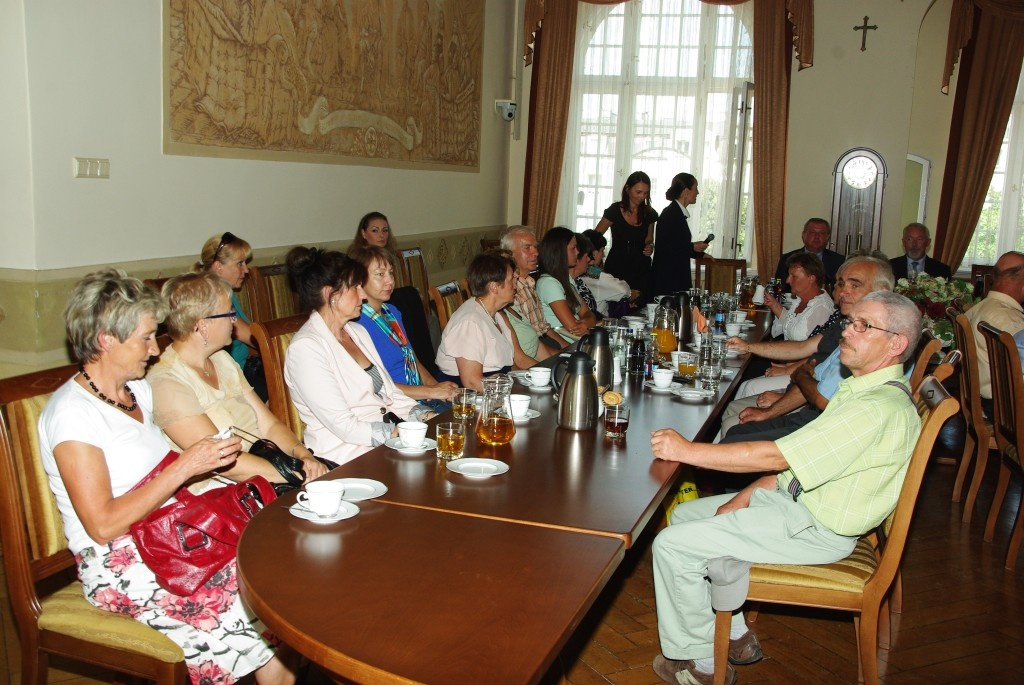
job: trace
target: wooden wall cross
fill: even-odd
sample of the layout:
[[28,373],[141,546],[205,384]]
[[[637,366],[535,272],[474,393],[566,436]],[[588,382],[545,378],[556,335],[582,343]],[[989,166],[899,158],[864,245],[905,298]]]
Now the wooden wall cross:
[[864,16],[863,25],[853,27],[853,31],[862,31],[862,42],[860,50],[862,52],[866,50],[866,34],[867,30],[878,30],[878,25],[868,25],[868,16]]

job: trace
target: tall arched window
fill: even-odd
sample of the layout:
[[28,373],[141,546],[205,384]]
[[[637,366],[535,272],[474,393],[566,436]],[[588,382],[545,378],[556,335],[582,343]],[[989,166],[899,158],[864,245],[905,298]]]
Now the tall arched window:
[[716,6],[692,0],[633,0],[615,6],[580,4],[567,140],[556,221],[579,231],[596,226],[605,208],[619,198],[622,185],[632,171],[643,170],[652,178],[651,203],[660,211],[667,203],[664,194],[675,174],[686,171],[698,177],[701,195],[690,209],[695,240],[714,232],[716,236],[712,252],[718,256],[749,255],[748,226],[751,221],[749,172],[752,93],[752,3],[735,6]]

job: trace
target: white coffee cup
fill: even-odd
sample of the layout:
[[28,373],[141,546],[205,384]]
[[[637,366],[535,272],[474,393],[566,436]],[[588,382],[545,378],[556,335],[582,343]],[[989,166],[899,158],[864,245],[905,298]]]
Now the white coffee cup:
[[659,368],[653,370],[653,382],[656,387],[661,388],[667,388],[671,385],[674,373],[672,369],[663,369]]
[[544,367],[533,367],[529,369],[530,382],[532,386],[543,387],[547,386],[550,382],[551,376],[551,369]]
[[297,495],[297,501],[315,514],[322,516],[332,516],[339,510],[345,489],[344,483],[337,480],[327,480],[325,481],[314,481],[306,484],[303,489]]
[[726,333],[730,336],[736,336],[740,334],[742,330],[742,325],[738,323],[727,323],[725,329],[726,327]]
[[746,312],[742,311],[734,311],[730,313],[730,322],[735,323],[743,323],[747,318]]
[[398,426],[399,439],[403,446],[414,448],[422,446],[428,429],[427,424],[422,422],[400,422]]
[[529,411],[531,399],[529,395],[521,394],[511,394],[509,398],[511,411],[513,418],[524,418]]
[[646,305],[647,322],[653,322],[654,318],[658,305],[655,303],[650,303]]
[[758,304],[764,304],[765,289],[763,285],[758,285],[752,298],[753,303]]

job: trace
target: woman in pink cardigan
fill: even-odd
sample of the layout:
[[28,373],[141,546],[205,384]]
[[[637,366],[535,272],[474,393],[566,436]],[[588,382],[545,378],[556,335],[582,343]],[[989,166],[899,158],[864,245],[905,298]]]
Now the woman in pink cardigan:
[[309,319],[294,336],[286,354],[285,377],[292,399],[305,426],[305,443],[316,455],[343,464],[384,442],[395,433],[394,417],[404,420],[424,420],[434,414],[399,390],[386,372],[368,333],[355,321],[360,314],[368,271],[363,265],[339,252],[297,246],[287,256],[291,287],[298,296],[301,306],[313,310]]

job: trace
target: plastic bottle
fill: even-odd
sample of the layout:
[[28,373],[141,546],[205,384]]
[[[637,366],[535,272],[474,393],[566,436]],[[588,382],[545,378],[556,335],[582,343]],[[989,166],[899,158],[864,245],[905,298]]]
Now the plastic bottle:
[[648,337],[646,341],[645,360],[645,369],[644,378],[649,380],[653,378],[653,370],[656,366],[656,362],[660,354],[657,338],[652,332]]

